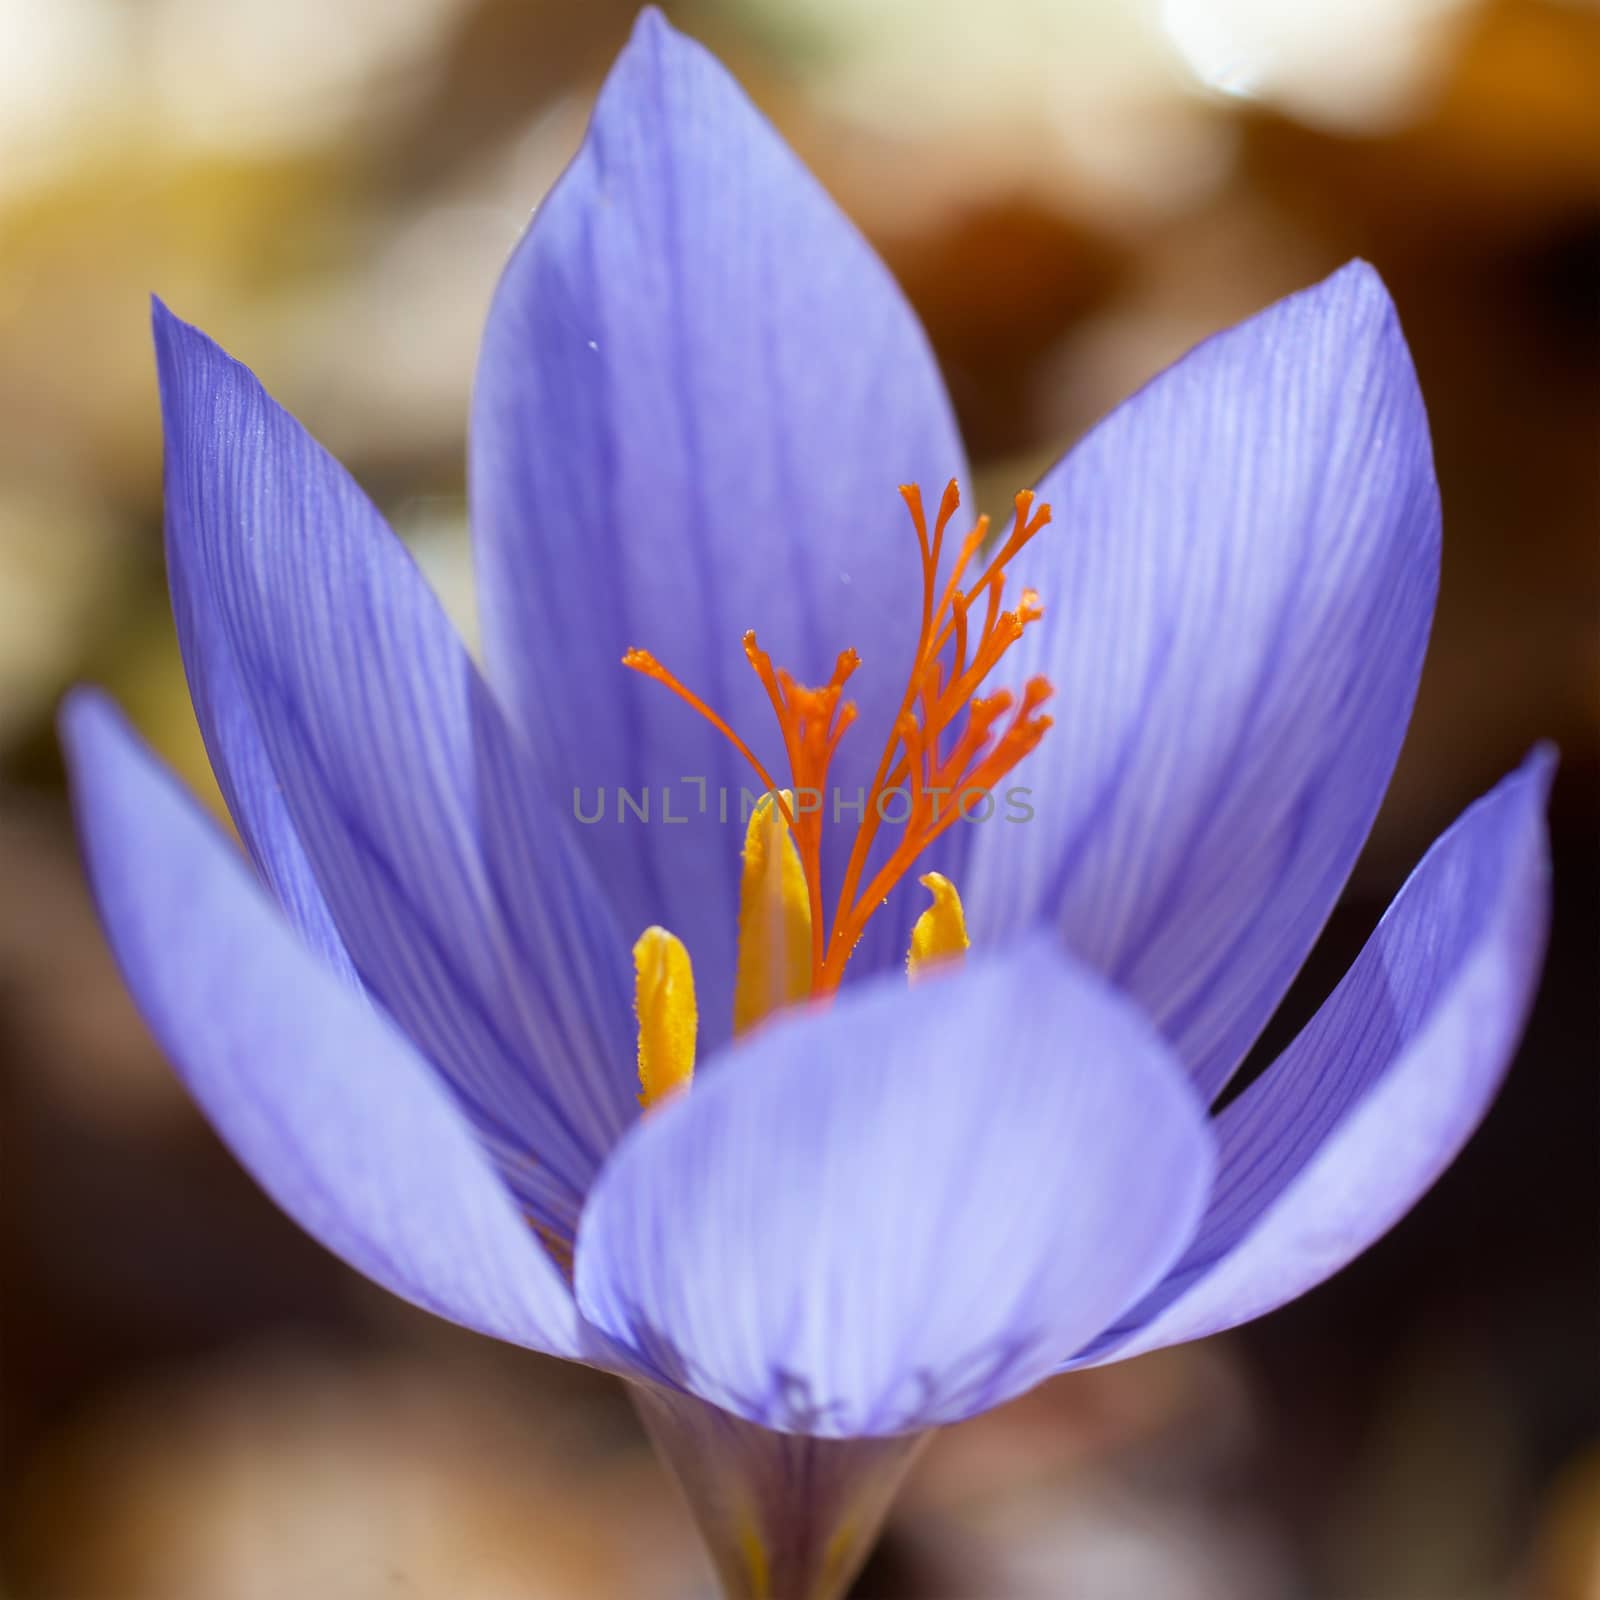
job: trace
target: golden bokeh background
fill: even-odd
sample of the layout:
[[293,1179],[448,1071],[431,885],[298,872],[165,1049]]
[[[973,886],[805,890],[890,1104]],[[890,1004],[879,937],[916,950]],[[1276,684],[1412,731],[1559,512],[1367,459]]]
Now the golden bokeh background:
[[[1418,1211],[1338,1281],[1238,1335],[1058,1383],[942,1439],[917,1474],[858,1593],[889,1600],[1584,1600],[1600,1598],[1595,961],[1600,934],[1600,8],[1552,0],[686,0],[668,15],[716,49],[892,264],[930,329],[991,504],[1191,343],[1359,254],[1376,263],[1397,300],[1430,408],[1446,515],[1444,591],[1414,727],[1372,844],[1274,1038],[1322,997],[1432,835],[1541,736],[1563,745],[1552,812],[1558,888],[1551,965],[1522,1056],[1482,1135]],[[247,361],[378,499],[471,636],[462,459],[468,391],[486,302],[511,244],[578,141],[595,87],[633,19],[620,0],[0,0],[0,1600],[668,1600],[707,1592],[689,1526],[610,1382],[477,1339],[385,1297],[305,1240],[230,1162],[149,1043],[103,947],[77,868],[51,719],[68,684],[100,680],[196,786],[210,790],[167,615],[160,558],[160,442],[146,304],[153,290]]]

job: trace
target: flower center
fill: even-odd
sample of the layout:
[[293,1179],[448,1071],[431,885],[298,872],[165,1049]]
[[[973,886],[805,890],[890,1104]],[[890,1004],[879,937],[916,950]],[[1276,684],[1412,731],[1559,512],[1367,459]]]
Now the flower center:
[[[921,565],[921,626],[906,687],[863,806],[830,924],[826,917],[822,877],[823,799],[833,755],[858,714],[842,692],[861,661],[854,648],[843,650],[826,685],[807,687],[773,664],[751,630],[742,637],[746,657],[767,693],[783,738],[792,783],[782,789],[732,726],[644,649],[629,649],[622,664],[666,686],[722,734],[757,773],[767,797],[751,819],[746,843],[735,1024],[739,1032],[781,1005],[833,993],[872,915],[931,845],[1035,748],[1052,721],[1038,710],[1053,691],[1044,677],[1031,678],[1017,701],[1009,691],[978,693],[1000,660],[1043,611],[1036,591],[1024,587],[1014,608],[1002,609],[1007,566],[1050,520],[1050,509],[1025,490],[1014,497],[1014,524],[974,581],[964,580],[989,535],[989,519],[981,516],[965,537],[942,589],[937,578],[947,530],[961,502],[954,480],[945,488],[931,533],[917,485],[900,488],[916,533]],[[959,899],[948,880],[930,873],[921,880],[935,898],[912,937],[912,976],[932,961],[958,954],[967,944]],[[874,844],[890,815],[902,832],[868,878]],[[641,1041],[646,1019],[641,993]]]

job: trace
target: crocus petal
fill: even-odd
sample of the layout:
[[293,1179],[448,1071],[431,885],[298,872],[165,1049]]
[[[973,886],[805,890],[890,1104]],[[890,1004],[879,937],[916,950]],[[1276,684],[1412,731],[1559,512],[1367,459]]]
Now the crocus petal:
[[[626,648],[646,648],[747,738],[779,784],[786,775],[772,711],[740,648],[745,629],[802,682],[826,682],[841,649],[857,646],[865,662],[849,688],[861,715],[833,776],[846,804],[868,779],[902,691],[917,633],[920,566],[897,484],[920,481],[934,505],[945,480],[962,473],[961,447],[925,336],[882,264],[717,62],[647,10],[602,91],[583,149],[539,211],[496,294],[479,367],[473,415],[471,488],[489,669],[564,802],[592,817],[603,793],[606,816],[579,831],[629,933],[664,923],[692,950],[706,1047],[729,1034],[743,788],[761,790],[751,770],[686,706],[618,664]],[[622,816],[617,787],[652,798],[650,823]]]
[[[556,809],[547,802],[492,700],[414,564],[352,481],[242,368],[202,335],[157,307],[156,332],[167,434],[170,549],[176,583],[225,643],[233,693],[242,694],[291,824],[342,941],[364,983],[444,1074],[532,1217],[569,1235],[588,1183],[608,1147],[634,1115],[628,954]],[[261,856],[260,817],[242,804],[239,819]]]
[[514,1207],[443,1087],[402,1036],[361,996],[328,971],[274,910],[243,862],[101,696],[85,691],[69,700],[61,718],[80,830],[93,887],[113,950],[150,1028],[223,1140],[275,1201],[307,1231],[359,1271],[408,1300],[473,1329],[553,1354],[582,1359],[598,1344],[579,1319],[567,1287]]
[[1043,593],[1047,616],[1017,647],[1017,677],[1041,671],[1055,683],[1059,722],[1016,778],[1032,790],[1033,822],[974,828],[962,888],[978,943],[1022,917],[1054,919],[1072,947],[1147,1010],[1213,1096],[1258,1035],[1333,907],[1386,789],[1414,698],[1436,592],[1440,519],[1426,421],[1409,356],[1387,295],[1373,270],[1358,262],[1197,349],[1104,422],[1039,485],[1056,518],[1026,575]]
[[[165,494],[167,572],[174,619],[194,711],[224,800],[257,869],[302,938],[346,981],[358,987],[360,982],[296,830],[251,705],[241,685],[226,631],[195,570],[191,555],[197,508],[190,498],[199,483],[183,471],[184,451],[168,452]],[[177,434],[183,420],[169,414],[165,420],[169,437]]]
[[1437,841],[1406,884],[1342,983],[1290,1047],[1217,1121],[1221,1166],[1205,1221],[1173,1274],[1076,1364],[1115,1359],[1233,1327],[1306,1292],[1344,1266],[1402,1217],[1448,1166],[1485,1113],[1513,1054],[1540,970],[1548,920],[1548,866],[1543,811],[1555,758],[1543,749],[1469,810]]
[[969,1416],[1028,1388],[1058,1364],[1063,1331],[1101,1329],[1162,1275],[1192,1234],[1211,1178],[1212,1142],[1192,1086],[1147,1023],[1094,975],[1072,963],[1049,935],[913,988],[887,978],[845,993],[828,1009],[778,1019],[707,1067],[689,1094],[652,1115],[622,1144],[596,1183],[580,1228],[575,1281],[581,1310],[661,1379],[770,1429],[832,1437],[903,1433]]

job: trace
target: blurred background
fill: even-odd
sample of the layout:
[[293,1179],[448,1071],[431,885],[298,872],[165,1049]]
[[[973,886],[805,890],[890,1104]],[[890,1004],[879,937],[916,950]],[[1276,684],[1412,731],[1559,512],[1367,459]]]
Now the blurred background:
[[[1600,761],[1600,8],[1535,0],[703,0],[666,9],[719,52],[893,265],[933,335],[991,506],[1188,345],[1358,254],[1375,261],[1397,299],[1431,411],[1447,523],[1443,596],[1413,732],[1370,849],[1268,1049],[1322,998],[1432,835],[1542,736],[1564,749],[1553,805],[1557,895],[1551,961],[1522,1057],[1483,1133],[1418,1211],[1338,1281],[1238,1335],[1062,1382],[943,1438],[924,1460],[859,1591],[878,1600],[1594,1600],[1600,1593],[1596,1098]],[[595,86],[633,19],[624,0],[0,0],[0,1342],[0,1595],[7,1600],[474,1600],[703,1595],[706,1581],[686,1519],[610,1383],[476,1339],[385,1297],[319,1251],[260,1196],[200,1122],[144,1033],[104,950],[75,861],[51,719],[63,687],[86,677],[108,684],[169,759],[214,796],[184,691],[159,564],[160,443],[145,299],[152,289],[222,340],[351,467],[416,551],[469,635],[473,626],[463,500],[464,417],[478,334],[497,273],[532,208],[577,145]]]

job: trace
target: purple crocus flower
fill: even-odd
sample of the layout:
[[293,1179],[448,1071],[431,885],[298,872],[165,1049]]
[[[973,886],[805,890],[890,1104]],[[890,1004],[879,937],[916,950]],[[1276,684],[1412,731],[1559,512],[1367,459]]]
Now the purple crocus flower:
[[[586,142],[511,260],[489,319],[473,410],[471,487],[490,673],[481,677],[405,552],[349,477],[215,344],[157,307],[171,592],[196,712],[249,864],[209,824],[100,696],[78,694],[63,714],[87,859],[110,940],[151,1027],[225,1141],[287,1213],[355,1268],[416,1304],[494,1337],[621,1374],[693,1503],[730,1596],[827,1597],[858,1567],[917,1440],[1063,1372],[1203,1336],[1259,1315],[1321,1282],[1383,1233],[1437,1177],[1481,1118],[1511,1055],[1539,969],[1546,919],[1545,752],[1480,800],[1432,847],[1326,1005],[1258,1082],[1207,1115],[1308,953],[1370,828],[1408,722],[1435,598],[1440,518],[1422,402],[1391,304],[1374,272],[1359,263],[1206,343],[1129,401],[1048,473],[993,556],[952,535],[953,493],[932,521],[895,487],[962,476],[961,445],[923,333],[879,261],[713,60],[647,12],[602,93]],[[786,783],[748,822],[725,797]],[[1013,562],[1039,591],[1001,599]],[[1002,778],[1027,792],[984,820]],[[1027,686],[1015,700],[986,688],[996,670]]]

